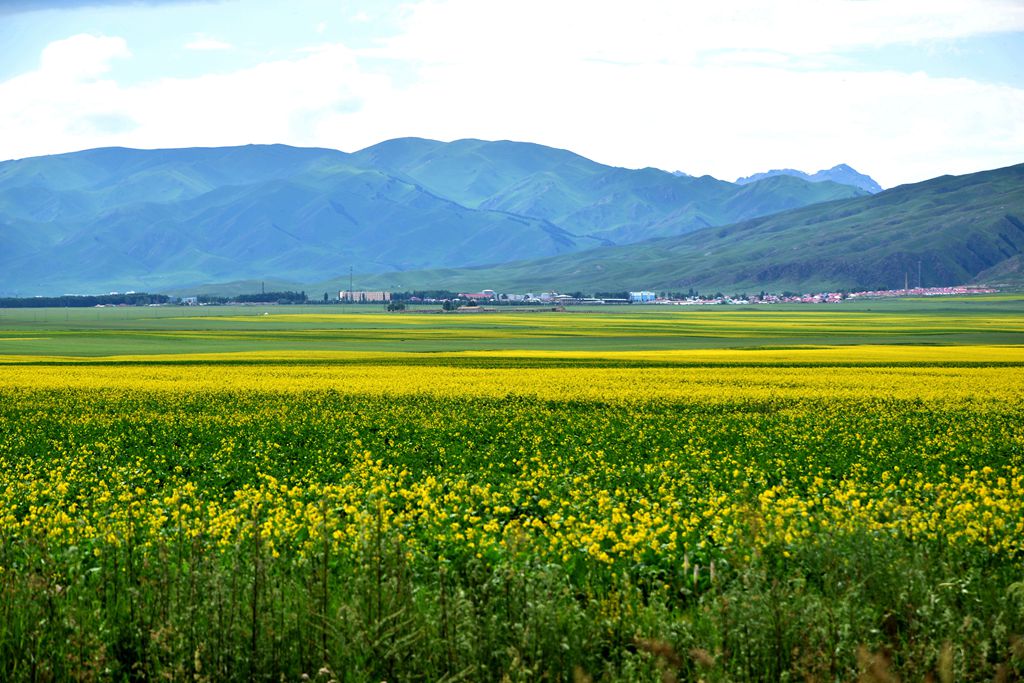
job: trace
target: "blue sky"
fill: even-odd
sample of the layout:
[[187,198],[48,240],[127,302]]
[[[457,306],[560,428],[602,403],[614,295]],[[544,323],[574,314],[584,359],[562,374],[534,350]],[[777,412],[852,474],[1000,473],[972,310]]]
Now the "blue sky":
[[150,148],[280,142],[353,151],[392,137],[515,139],[567,148],[604,163],[630,167],[652,166],[729,179],[772,168],[791,167],[813,172],[845,161],[886,186],[1024,162],[1024,3],[1014,0],[721,0],[714,2],[566,0],[431,0],[423,2],[308,0],[139,1],[9,0],[0,4],[0,159],[15,158],[112,145]]

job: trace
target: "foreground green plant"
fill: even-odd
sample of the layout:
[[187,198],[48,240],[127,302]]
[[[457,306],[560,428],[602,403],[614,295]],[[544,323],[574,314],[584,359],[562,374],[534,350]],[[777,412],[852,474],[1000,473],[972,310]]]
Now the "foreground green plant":
[[[224,558],[186,549],[181,560],[140,561],[123,548],[102,559],[72,550],[6,571],[0,581],[0,654],[8,680],[281,680],[320,676],[325,680],[568,680],[574,671],[597,680],[649,680],[657,674],[720,680],[850,680],[872,663],[911,680],[949,668],[958,680],[1009,680],[1024,673],[1024,648],[1016,634],[1024,632],[1024,595],[1017,571],[933,556],[897,542],[847,538],[852,547],[821,547],[795,558],[761,557],[746,567],[717,570],[713,582],[702,572],[692,585],[655,590],[628,572],[606,572],[580,584],[556,564],[508,561],[494,567],[473,560],[460,566],[442,560],[410,567],[394,540],[370,534],[354,559],[302,566],[263,554],[255,541]],[[31,560],[31,549],[5,546],[5,559]]]

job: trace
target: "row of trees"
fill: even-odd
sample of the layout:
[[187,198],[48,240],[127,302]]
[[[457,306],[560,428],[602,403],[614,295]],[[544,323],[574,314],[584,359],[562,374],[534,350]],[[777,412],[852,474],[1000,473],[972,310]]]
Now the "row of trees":
[[10,297],[0,298],[0,308],[51,308],[94,307],[100,305],[129,305],[133,306],[168,303],[170,299],[167,295],[142,293],[130,293],[126,294],[92,295],[81,296],[77,295],[66,295],[55,297]]
[[231,297],[201,295],[197,297],[199,303],[206,304],[247,303],[282,304],[300,304],[307,303],[308,299],[305,291],[298,292],[290,291],[279,291],[277,292],[265,292],[250,294],[242,294]]

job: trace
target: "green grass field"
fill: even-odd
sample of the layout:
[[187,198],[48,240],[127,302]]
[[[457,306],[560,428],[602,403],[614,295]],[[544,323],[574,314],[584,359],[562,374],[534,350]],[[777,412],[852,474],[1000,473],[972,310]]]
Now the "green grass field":
[[861,301],[830,306],[814,305],[681,307],[645,306],[574,308],[556,312],[549,309],[501,309],[495,312],[442,314],[433,309],[388,314],[373,306],[279,306],[103,308],[93,309],[0,309],[0,357],[87,357],[272,352],[388,352],[419,353],[526,350],[553,352],[585,351],[602,352],[872,344],[1024,344],[1024,294],[970,298]]

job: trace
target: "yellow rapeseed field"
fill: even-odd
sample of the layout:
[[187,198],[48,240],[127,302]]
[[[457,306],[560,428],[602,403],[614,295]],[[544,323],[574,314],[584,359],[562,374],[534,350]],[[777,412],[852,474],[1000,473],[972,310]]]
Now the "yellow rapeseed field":
[[[1022,469],[1024,373],[1018,367],[732,367],[465,367],[440,365],[273,364],[12,366],[0,372],[0,388],[9,412],[0,441],[0,535],[48,544],[89,546],[97,555],[131,541],[143,550],[180,537],[231,550],[257,533],[271,552],[301,561],[329,541],[335,552],[351,551],[372,531],[394,534],[410,558],[442,554],[498,559],[509,553],[536,553],[558,561],[669,565],[697,558],[743,562],[769,546],[789,552],[840,533],[882,533],[916,542],[976,546],[999,556],[1018,557],[1024,550],[1024,473]],[[1017,350],[989,349],[970,352],[1002,360]],[[698,358],[736,359],[738,352],[703,352]],[[885,350],[878,357],[899,357],[900,349]]]

